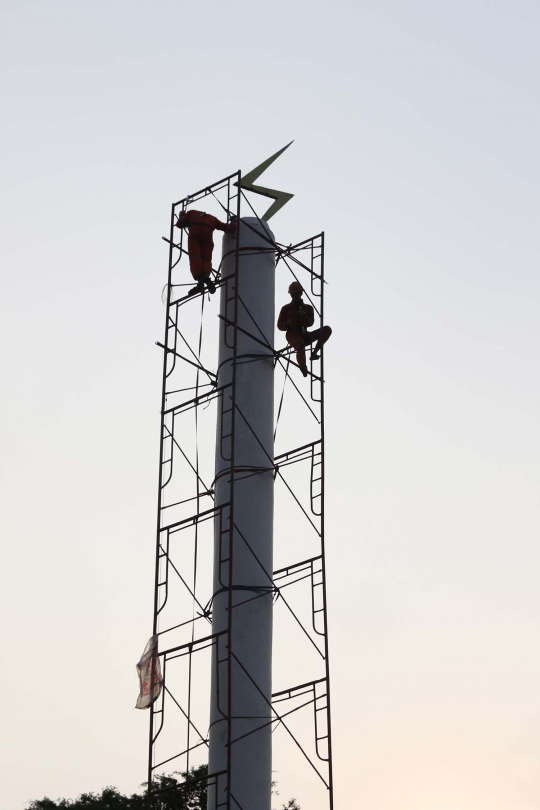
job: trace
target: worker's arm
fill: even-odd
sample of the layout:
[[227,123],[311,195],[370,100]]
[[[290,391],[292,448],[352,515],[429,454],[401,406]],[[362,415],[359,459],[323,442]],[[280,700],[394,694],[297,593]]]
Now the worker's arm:
[[213,218],[213,227],[218,230],[223,231],[228,231],[230,226],[226,223],[224,223],[217,219],[218,218]]
[[214,222],[214,226],[216,229],[224,231],[227,235],[231,237],[235,236],[236,232],[236,218],[232,218],[229,223],[223,223],[215,217]]
[[314,324],[314,308],[308,305],[305,305],[304,308],[305,311],[304,324],[307,328]]
[[178,217],[176,224],[175,222],[175,227],[181,228],[186,227],[188,226],[188,222],[186,212],[181,212]]
[[286,331],[291,328],[292,328],[293,324],[288,315],[288,307],[284,306],[281,310],[277,322],[277,326],[280,331]]
[[291,328],[306,328],[314,324],[314,312],[313,307],[306,305],[303,301],[297,305],[293,305],[293,309],[289,316]]

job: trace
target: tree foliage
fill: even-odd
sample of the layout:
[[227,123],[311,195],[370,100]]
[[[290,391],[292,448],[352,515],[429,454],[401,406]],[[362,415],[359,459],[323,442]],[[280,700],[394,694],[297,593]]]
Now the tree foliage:
[[[153,797],[150,806],[153,810],[207,810],[207,787],[206,782],[207,766],[203,765],[187,772],[169,775],[158,775],[156,778],[158,794]],[[108,786],[99,793],[84,793],[75,799],[58,799],[54,801],[47,797],[30,803],[28,810],[148,810],[146,783],[143,793],[128,795],[121,794],[115,787]],[[185,787],[180,787],[185,780],[201,780]]]
[[[207,810],[207,785],[206,778],[208,771],[207,764],[186,772],[169,775],[158,775],[155,780],[158,784],[157,795],[153,796],[150,806],[153,810]],[[115,787],[108,786],[99,793],[84,793],[75,799],[61,799],[53,800],[47,797],[30,802],[28,810],[148,810],[147,786],[145,783],[143,793],[128,795],[121,794]],[[290,799],[286,804],[282,804],[281,810],[301,810],[295,799]],[[184,781],[188,781],[186,787],[181,786]],[[189,780],[199,780],[190,784]]]

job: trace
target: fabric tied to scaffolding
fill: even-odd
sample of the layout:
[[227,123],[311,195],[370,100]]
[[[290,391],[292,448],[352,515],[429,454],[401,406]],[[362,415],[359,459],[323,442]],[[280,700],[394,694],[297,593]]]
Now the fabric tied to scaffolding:
[[153,635],[148,642],[140,660],[136,666],[140,684],[140,691],[135,708],[140,709],[148,709],[161,694],[163,680],[158,653],[158,635]]

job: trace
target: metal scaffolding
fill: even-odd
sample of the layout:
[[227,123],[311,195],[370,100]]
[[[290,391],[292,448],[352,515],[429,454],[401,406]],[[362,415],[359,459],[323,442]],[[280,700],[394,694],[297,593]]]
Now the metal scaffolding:
[[[238,313],[243,304],[238,282],[238,261],[243,247],[239,238],[235,241],[235,273],[223,281],[220,266],[213,272],[216,287],[226,286],[226,338],[233,350],[232,382],[218,386],[217,351],[218,316],[213,300],[206,294],[187,295],[191,286],[183,230],[174,227],[179,213],[198,202],[214,208],[222,220],[257,215],[240,183],[239,171],[171,205],[168,278],[163,297],[166,308],[163,360],[153,633],[158,635],[163,687],[160,697],[150,708],[148,775],[149,806],[158,806],[163,783],[158,774],[180,772],[189,775],[176,790],[187,789],[199,780],[215,786],[214,796],[225,790],[226,800],[207,810],[244,810],[229,790],[236,741],[229,732],[227,770],[201,775],[192,768],[207,763],[209,702],[212,647],[219,652],[217,667],[230,665],[235,653],[230,644],[235,609],[228,613],[228,629],[212,634],[212,578],[214,525],[223,541],[220,562],[223,587],[230,590],[233,561],[226,556],[235,529],[233,455],[235,424],[244,417],[235,403],[236,365],[258,361],[236,356],[239,328]],[[307,380],[299,374],[293,351],[288,345],[274,351],[252,316],[249,336],[274,356],[277,395],[274,435],[275,454],[264,471],[272,468],[276,487],[276,554],[281,564],[269,578],[263,594],[246,594],[246,601],[273,593],[275,626],[273,643],[277,691],[272,694],[271,719],[276,763],[281,746],[295,766],[294,794],[300,799],[309,794],[311,807],[333,809],[332,755],[324,526],[325,520],[324,351],[319,364],[310,360]],[[324,232],[288,247],[269,238],[266,250],[275,252],[278,283],[299,280],[315,313],[314,329],[324,324]],[[230,466],[230,498],[226,504],[214,505],[215,425],[221,419],[221,456]],[[242,476],[261,475],[262,469],[244,470]],[[223,714],[231,730],[230,701],[225,701],[229,715]],[[249,549],[251,538],[241,536]]]

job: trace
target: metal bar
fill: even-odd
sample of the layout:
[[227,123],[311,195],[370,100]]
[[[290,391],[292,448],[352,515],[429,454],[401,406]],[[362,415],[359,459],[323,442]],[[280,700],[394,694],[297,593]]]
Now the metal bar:
[[160,342],[156,340],[156,344],[167,352],[172,354],[198,369],[204,371],[208,376],[211,379],[217,380],[217,375],[211,372],[201,365],[192,361],[180,354],[176,351],[165,346]]
[[239,737],[234,738],[232,741],[233,744],[255,733],[271,724],[275,723],[279,724],[282,718],[294,713],[307,706],[312,704],[315,701],[312,699],[307,702],[288,711],[281,715],[279,719],[278,718],[274,718],[264,723],[260,726],[247,732]]
[[[189,256],[189,253],[183,248],[181,244],[176,244],[169,239],[163,236],[162,235],[162,240],[166,242],[174,248],[180,250],[180,252],[185,254]],[[188,286],[187,284],[184,286]],[[179,285],[174,285],[177,286]]]
[[236,655],[232,651],[232,656],[242,669],[273,712],[276,716],[276,717],[286,730],[309,763],[326,786],[329,787],[328,783],[320,773],[303,748],[287,726],[283,721],[282,718],[267,699],[262,691],[253,679]]
[[308,448],[312,448],[316,445],[321,443],[321,438],[312,442],[308,443],[294,449],[280,454],[274,457],[274,461],[276,462],[283,458],[287,460],[293,453],[297,453]]
[[[183,751],[156,764],[153,769],[154,770],[175,759],[186,754],[187,753],[187,749]],[[196,749],[205,744],[208,745],[208,740],[204,740],[191,746],[189,750],[192,751]]]
[[[287,248],[286,250],[280,251],[279,259],[286,260],[284,259],[289,258],[309,273],[311,277],[322,281],[321,275],[317,273],[297,258],[294,254],[306,249],[311,249],[312,253],[313,254],[313,243],[320,235],[307,239],[304,243],[299,243],[305,246],[304,247],[292,246],[292,248]],[[311,258],[319,258],[319,256],[315,257]]]
[[186,203],[188,205],[199,198],[199,195],[206,196],[211,193],[211,189],[220,190],[215,188],[221,185],[221,187],[234,177],[240,177],[240,171],[233,173],[214,183],[201,189],[193,194],[187,196],[173,204],[173,208],[175,208],[182,203]]
[[229,383],[215,388],[211,391],[206,393],[201,394],[185,402],[170,408],[163,411],[164,415],[171,413],[177,413],[180,409],[192,404],[197,405],[201,403],[204,399],[220,394],[224,390],[230,387]]
[[[163,465],[163,441],[166,379],[167,369],[167,353],[163,354],[161,412],[160,439],[160,449],[158,483],[158,497],[155,564],[153,634],[157,633],[159,587],[160,547],[160,532],[161,510]],[[148,770],[147,774],[148,784],[148,794],[150,794],[152,782],[153,741],[154,709],[153,703],[150,708],[148,754]],[[164,336],[164,342],[167,346],[168,334],[168,323],[171,289],[171,282],[173,255],[173,247],[169,244],[169,253],[166,314]],[[171,206],[170,237],[172,243],[173,238],[174,216],[174,206]]]
[[[322,581],[324,616],[324,634],[325,662],[327,689],[327,714],[328,736],[328,766],[329,788],[329,804],[330,810],[334,809],[331,724],[330,682],[329,649],[327,613],[326,575],[325,556],[325,461],[324,444],[325,440],[324,417],[325,412],[324,383],[321,383],[321,398],[320,402],[321,418],[321,527],[321,551]],[[321,323],[323,323],[324,309],[324,251],[325,237],[323,231],[321,237],[321,275],[323,282],[321,286]],[[321,353],[321,380],[324,380],[324,349]]]
[[175,704],[180,710],[184,716],[187,720],[189,725],[194,729],[200,738],[200,740],[208,745],[207,739],[203,737],[195,725],[194,725],[189,716],[184,710],[180,704],[174,696],[166,686],[164,686],[165,691],[167,692]]
[[176,393],[180,393],[185,391],[189,391],[199,389],[204,387],[213,386],[213,383],[208,383],[204,384],[200,384],[199,386],[189,386],[184,388],[172,390],[167,391],[167,395],[169,396]]
[[310,577],[310,573],[300,577],[290,582],[287,582],[276,587],[278,594],[282,589],[286,587],[290,587],[292,585],[302,581]]
[[[269,349],[273,356],[277,359],[281,358],[281,353],[276,351],[268,344],[258,338],[250,332],[236,325],[237,330],[241,332],[256,342],[264,346]],[[229,325],[233,326],[233,322],[219,314],[218,317]],[[322,379],[310,372],[308,372],[308,376],[310,376],[314,379],[319,381]],[[300,369],[300,366],[294,361],[290,359],[289,360],[290,363]]]
[[301,621],[297,616],[280,591],[279,592],[279,597],[283,602],[306,636],[320,656],[324,659],[324,655],[319,648],[315,642],[311,637]]
[[321,533],[311,519],[292,489],[287,482],[281,473],[279,469],[277,469],[277,473],[287,488],[313,528],[320,537]]
[[[227,637],[227,788],[226,809],[231,810],[232,756],[232,686],[233,596],[234,547],[234,516],[235,484],[233,474],[235,466],[236,407],[236,382],[238,347],[238,306],[239,284],[239,257],[241,233],[240,222],[240,193],[237,199],[237,230],[235,260],[233,309],[234,315],[231,402],[231,446],[230,459],[231,481],[230,485],[229,538],[228,585],[228,614]],[[240,190],[241,172],[238,172],[238,187]]]
[[171,653],[180,651],[181,650],[187,650],[188,648],[192,648],[200,644],[202,644],[217,638],[226,633],[226,630],[223,630],[216,633],[210,634],[194,641],[186,642],[184,644],[173,647],[163,651],[159,652],[159,656],[164,656],[164,658],[168,657]]
[[317,560],[321,559],[321,555],[317,555],[317,556],[309,558],[300,562],[292,564],[288,566],[278,569],[273,572],[274,577],[278,574],[284,572],[288,572],[296,568],[306,564],[311,563]]
[[[298,499],[278,468],[276,468],[276,472],[280,477],[287,488],[314,529],[319,536],[321,534]],[[257,441],[263,451],[271,462],[272,460],[251,426],[249,422],[244,415],[237,404],[236,408],[242,417],[245,423],[248,427],[250,431]]]
[[[321,316],[321,312],[305,289],[303,288],[304,293],[317,314],[317,315]],[[293,276],[295,280],[301,284],[297,276],[290,266],[288,262],[286,257],[284,257],[283,260],[286,265]],[[293,257],[289,257],[292,259],[293,261]]]
[[201,522],[207,519],[229,505],[227,502],[218,506],[215,506],[209,509],[168,525],[162,528],[161,531],[171,530],[172,529],[192,522],[194,524],[197,522]]
[[[197,499],[197,495],[192,497],[188,498],[162,507],[163,510],[175,507],[192,501]],[[206,492],[200,493],[199,497],[203,497],[208,496],[212,497],[214,493],[213,494],[213,490],[209,490]]]
[[[197,362],[200,364],[200,349],[198,354],[193,350],[183,334],[178,327],[177,323],[174,324],[176,330],[178,334]],[[203,311],[201,311],[201,327],[203,322]],[[202,329],[201,329],[200,340],[199,342],[201,343],[202,333]],[[203,305],[203,310],[204,306],[204,296],[202,299]],[[213,374],[214,378],[218,375]]]
[[315,680],[306,682],[296,686],[272,694],[272,698],[287,694],[291,697],[295,697],[289,694],[296,690],[302,689],[308,686],[314,686],[315,684],[325,682],[325,678]]
[[[152,738],[152,745],[153,745],[161,732],[163,727],[164,717],[164,709],[165,693],[162,689],[161,698],[161,709],[153,713],[161,715],[159,727],[155,733]],[[163,670],[162,672],[163,682],[165,682],[166,676],[166,663],[164,660]]]
[[214,644],[213,640],[209,643],[194,650],[187,649],[175,655],[169,655],[166,661],[171,661],[180,658],[184,657],[193,653],[200,652],[206,649],[211,648]]
[[194,592],[190,588],[180,573],[175,565],[172,561],[168,552],[165,556],[167,557],[169,563],[184,585],[194,600],[202,611],[204,612],[204,606],[200,603],[196,597]]
[[207,612],[205,607],[203,615],[200,615],[187,620],[164,630],[160,631],[157,635],[162,636],[166,633],[171,632],[175,630],[204,618],[207,618]]
[[[165,428],[168,432],[173,444],[178,448],[192,470],[195,474],[198,481],[200,481],[205,489],[205,491],[209,491],[208,487],[203,480],[199,475],[196,469],[178,442],[175,438],[172,431],[169,430],[165,424]],[[168,484],[172,476],[172,472],[171,475],[166,483]],[[171,455],[171,466],[172,464],[172,453]]]
[[[311,413],[314,417],[318,424],[321,424],[319,419],[303,395],[296,384],[291,376],[289,374],[289,378],[293,386],[304,402]],[[280,356],[277,359],[281,367],[285,371],[282,364]],[[288,362],[294,365],[298,365],[289,359]]]

